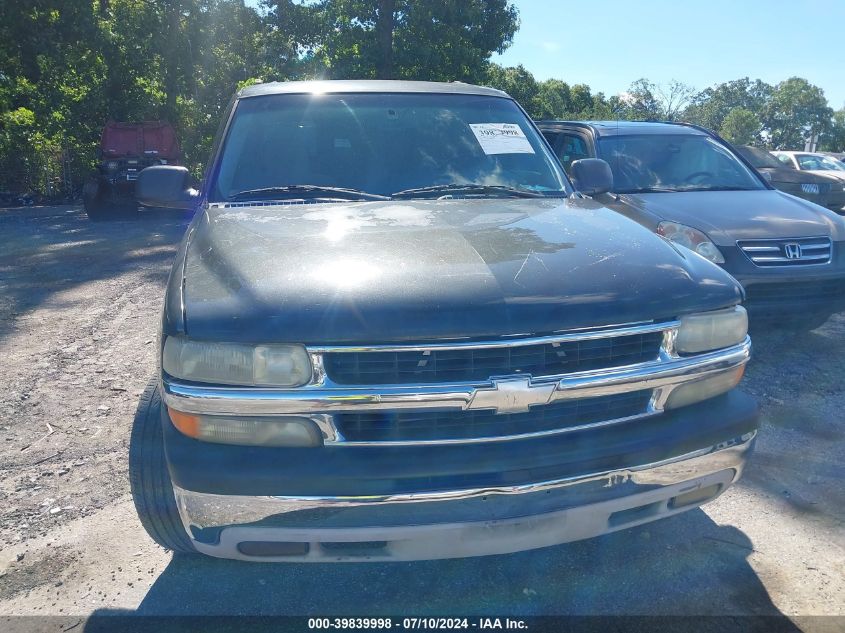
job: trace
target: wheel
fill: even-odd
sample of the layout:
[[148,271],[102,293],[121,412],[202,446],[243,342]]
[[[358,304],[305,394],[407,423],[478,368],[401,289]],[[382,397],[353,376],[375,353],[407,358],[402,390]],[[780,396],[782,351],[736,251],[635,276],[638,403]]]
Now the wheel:
[[116,219],[137,219],[139,215],[138,212],[138,204],[133,193],[133,195],[117,195],[112,202],[115,210],[115,215]]
[[161,415],[161,401],[157,379],[153,379],[142,394],[134,419],[130,438],[129,453],[129,471],[131,491],[136,511],[145,530],[156,543],[177,553],[196,553],[194,548],[184,529],[178,511],[165,459]]
[[94,179],[90,179],[85,184],[83,188],[83,204],[87,215],[90,220],[96,222],[108,219],[108,208],[107,203],[100,191],[98,182]]

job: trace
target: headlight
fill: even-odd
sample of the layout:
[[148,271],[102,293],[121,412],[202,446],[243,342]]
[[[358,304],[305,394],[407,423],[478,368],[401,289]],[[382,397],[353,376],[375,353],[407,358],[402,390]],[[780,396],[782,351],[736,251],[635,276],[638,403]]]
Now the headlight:
[[657,228],[657,233],[675,243],[690,249],[709,260],[715,263],[720,264],[725,262],[724,258],[721,253],[715,245],[703,232],[688,226],[674,222],[664,221],[659,224]]
[[106,166],[107,170],[111,171],[115,171],[117,170],[119,165],[117,161],[107,161]]
[[728,309],[688,315],[681,317],[680,325],[675,342],[675,348],[678,353],[696,353],[714,350],[739,344],[746,339],[748,326],[747,311],[741,306],[737,306]]
[[187,414],[168,407],[170,418],[176,428],[185,435],[202,441],[225,444],[254,446],[319,447],[323,441],[322,435],[317,426],[311,419],[298,416],[246,417]]
[[253,345],[202,342],[178,337],[168,337],[165,342],[162,360],[162,369],[172,376],[192,381],[249,386],[297,387],[308,383],[313,375],[309,356],[302,345]]

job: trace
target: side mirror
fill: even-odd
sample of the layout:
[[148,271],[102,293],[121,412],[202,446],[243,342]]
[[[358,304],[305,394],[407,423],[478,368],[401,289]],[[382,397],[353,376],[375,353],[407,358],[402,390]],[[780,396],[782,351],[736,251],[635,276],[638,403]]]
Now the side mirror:
[[570,166],[571,176],[576,189],[583,194],[591,197],[611,191],[613,187],[613,175],[609,164],[603,160],[594,158],[587,158],[573,161]]
[[136,198],[141,205],[152,207],[161,207],[175,209],[192,209],[199,196],[199,192],[191,187],[191,178],[188,169],[182,166],[160,165],[145,168],[139,173],[136,183]]

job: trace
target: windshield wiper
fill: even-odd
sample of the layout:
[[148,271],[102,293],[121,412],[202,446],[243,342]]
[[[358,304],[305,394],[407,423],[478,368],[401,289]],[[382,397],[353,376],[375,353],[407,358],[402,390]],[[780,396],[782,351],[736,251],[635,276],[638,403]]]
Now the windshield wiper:
[[747,191],[757,190],[754,188],[746,187],[713,185],[715,186],[696,186],[681,188],[677,191]]
[[620,194],[628,194],[651,193],[666,193],[682,191],[682,189],[661,187],[647,187],[641,188],[624,189],[614,190],[613,193]]
[[328,193],[335,197],[341,197],[350,199],[383,200],[389,200],[387,196],[366,192],[354,189],[306,184],[269,187],[245,190],[237,192],[228,196],[228,200],[235,200],[258,196],[262,197],[271,197],[292,194],[297,195],[313,193]]
[[531,198],[542,197],[541,193],[520,188],[502,185],[464,184],[453,183],[448,184],[409,189],[396,192],[392,194],[391,198],[404,198],[420,196],[424,196],[430,194],[447,194],[451,193],[474,194],[494,193],[514,196],[518,197]]

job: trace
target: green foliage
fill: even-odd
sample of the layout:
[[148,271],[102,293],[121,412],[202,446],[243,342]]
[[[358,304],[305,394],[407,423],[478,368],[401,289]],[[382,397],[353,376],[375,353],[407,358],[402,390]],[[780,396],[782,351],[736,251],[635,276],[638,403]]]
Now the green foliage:
[[760,131],[762,126],[760,120],[754,112],[740,107],[734,107],[727,115],[723,121],[719,132],[721,136],[732,143],[739,145],[753,145],[758,143]]
[[538,105],[538,100],[540,93],[540,88],[532,74],[521,65],[506,68],[496,64],[490,64],[487,69],[487,73],[483,83],[489,86],[506,92],[520,103],[533,118],[541,115]]
[[747,78],[723,83],[704,90],[693,96],[691,103],[684,113],[684,118],[689,121],[714,130],[720,130],[725,119],[732,110],[739,108],[755,113],[759,116],[763,111],[771,98],[773,87],[759,80],[752,81]]
[[823,148],[845,150],[845,110],[833,114],[820,88],[796,77],[774,86],[747,78],[721,84],[694,94],[690,87],[675,81],[664,87],[641,78],[619,95],[594,94],[588,85],[567,83],[564,78],[539,81],[523,66],[505,68],[490,61],[491,54],[507,49],[519,26],[519,14],[510,0],[262,0],[258,9],[242,0],[29,0],[0,2],[0,190],[55,192],[57,187],[79,187],[96,162],[99,137],[106,120],[168,120],[176,126],[182,145],[185,165],[199,175],[222,114],[234,91],[256,82],[316,78],[388,78],[474,82],[498,87],[515,97],[532,117],[554,119],[686,119],[720,131],[738,142],[752,140],[778,148],[801,148],[806,138],[819,133]]
[[263,0],[260,11],[241,0],[32,0],[0,4],[0,189],[35,189],[46,194],[58,176],[77,188],[95,165],[99,136],[106,121],[168,120],[178,128],[185,164],[197,174],[207,156],[222,113],[234,91],[255,82],[326,77],[344,78],[373,77],[479,81],[484,75],[490,55],[508,47],[518,27],[518,11],[506,0],[466,0],[457,4],[432,0]]
[[567,118],[568,113],[573,112],[572,103],[571,88],[566,82],[556,79],[550,79],[539,83],[536,99],[535,109],[536,118],[541,119],[546,119]]
[[645,78],[642,78],[632,83],[628,91],[622,97],[622,101],[625,105],[627,118],[638,120],[655,121],[662,119],[662,108],[655,93],[656,93],[657,86]]
[[830,129],[833,112],[829,106],[822,90],[802,78],[793,77],[780,83],[774,88],[771,98],[764,108],[762,117],[771,138],[771,145],[777,149],[802,149],[806,139],[818,134],[822,134]]
[[835,111],[828,133],[823,136],[821,146],[822,151],[828,151],[841,152],[845,151],[845,109]]
[[[407,79],[441,81],[478,81],[483,75],[485,63],[493,52],[501,52],[509,46],[518,27],[518,12],[507,0],[463,0],[457,3],[433,0],[322,0],[309,4],[296,6],[294,10],[299,12],[298,21],[312,25],[307,50],[324,64],[328,76],[335,78],[358,78]],[[277,2],[276,15],[281,15],[281,4],[291,9],[289,2]],[[322,28],[313,29],[315,22]]]

